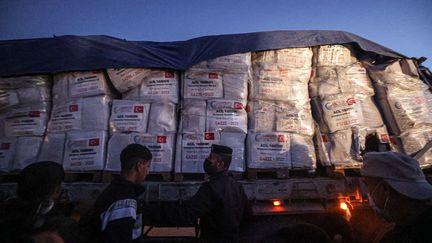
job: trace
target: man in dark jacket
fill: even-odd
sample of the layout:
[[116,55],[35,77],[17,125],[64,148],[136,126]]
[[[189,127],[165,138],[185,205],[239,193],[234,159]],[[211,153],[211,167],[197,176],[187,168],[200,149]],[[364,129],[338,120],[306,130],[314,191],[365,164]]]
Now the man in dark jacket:
[[203,183],[196,194],[189,200],[179,206],[165,206],[144,210],[147,219],[147,216],[156,223],[167,223],[173,225],[192,225],[196,224],[198,218],[200,218],[201,238],[207,242],[238,242],[239,227],[243,220],[251,214],[249,203],[243,188],[238,182],[228,175],[228,169],[232,159],[232,149],[228,147],[219,145],[212,145],[211,153],[204,163],[204,170],[210,176],[209,181]]
[[395,223],[395,228],[386,234],[380,242],[385,243],[390,242],[394,243],[403,242],[409,243],[432,242],[432,237],[430,225],[432,224],[432,186],[427,182],[423,173],[417,161],[409,156],[393,152],[369,152],[364,155],[364,163],[361,172],[368,191],[371,204],[377,213],[383,217],[388,221]]
[[148,148],[139,144],[130,144],[122,150],[120,157],[121,163],[121,174],[120,178],[114,180],[102,193],[95,202],[94,209],[94,214],[93,218],[96,223],[100,233],[98,242],[114,242],[123,243],[132,242],[137,239],[142,235],[142,217],[140,204],[137,197],[144,192],[144,188],[139,184],[144,181],[149,172],[152,156]]

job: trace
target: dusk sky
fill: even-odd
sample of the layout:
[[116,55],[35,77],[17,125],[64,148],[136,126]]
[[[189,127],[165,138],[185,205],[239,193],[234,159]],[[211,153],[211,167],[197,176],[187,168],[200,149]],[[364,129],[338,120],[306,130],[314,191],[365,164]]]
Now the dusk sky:
[[426,66],[432,67],[432,0],[367,0],[353,1],[331,0],[305,0],[301,1],[277,0],[230,1],[224,0],[140,0],[116,1],[112,0],[100,1],[76,0],[72,1],[48,0],[0,0],[0,40],[21,39],[58,36],[63,35],[108,35],[129,40],[140,40],[163,41],[184,40],[200,36],[276,30],[340,30],[350,32],[385,46],[410,57],[427,57]]

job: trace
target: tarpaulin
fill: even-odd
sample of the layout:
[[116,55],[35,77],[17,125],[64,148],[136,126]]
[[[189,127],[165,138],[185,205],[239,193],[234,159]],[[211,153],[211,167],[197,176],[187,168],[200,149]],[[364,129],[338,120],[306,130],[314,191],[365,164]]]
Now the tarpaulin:
[[73,36],[69,35],[49,38],[44,38],[0,41],[0,76],[7,76],[46,73],[55,73],[65,71],[92,70],[110,68],[164,68],[180,70],[184,70],[198,62],[222,56],[238,53],[275,49],[299,47],[306,47],[329,44],[351,44],[362,53],[381,60],[397,58],[405,58],[405,56],[385,47],[351,33],[340,31],[321,31],[309,30],[307,31],[278,31],[222,35],[201,37],[185,41],[165,42],[139,41],[129,41],[104,35],[92,36]]

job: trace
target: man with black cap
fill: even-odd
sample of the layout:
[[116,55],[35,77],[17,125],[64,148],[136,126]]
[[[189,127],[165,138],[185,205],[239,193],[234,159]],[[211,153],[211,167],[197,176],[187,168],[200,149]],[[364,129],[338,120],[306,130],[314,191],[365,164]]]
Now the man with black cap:
[[148,148],[139,144],[130,144],[122,150],[120,157],[121,165],[121,176],[112,181],[111,183],[102,193],[97,199],[94,206],[93,225],[98,228],[97,231],[99,232],[98,239],[94,239],[93,242],[110,242],[127,243],[139,238],[142,234],[142,225],[141,208],[139,205],[138,196],[144,192],[144,187],[140,185],[149,173],[152,155]]
[[249,203],[243,188],[238,182],[228,175],[228,171],[232,158],[232,150],[230,147],[213,144],[211,150],[209,157],[204,162],[203,167],[205,172],[210,176],[208,181],[203,183],[196,194],[189,200],[179,206],[165,206],[154,208],[145,211],[150,220],[157,223],[161,222],[173,225],[195,225],[199,217],[200,219],[201,238],[206,242],[238,242],[239,232],[239,227],[243,220],[251,214]]
[[361,172],[369,194],[370,203],[377,213],[383,217],[388,221],[395,223],[395,228],[386,234],[380,242],[432,242],[431,226],[432,222],[432,186],[427,181],[419,165],[418,161],[406,155],[393,152],[369,152],[364,155],[364,160]]

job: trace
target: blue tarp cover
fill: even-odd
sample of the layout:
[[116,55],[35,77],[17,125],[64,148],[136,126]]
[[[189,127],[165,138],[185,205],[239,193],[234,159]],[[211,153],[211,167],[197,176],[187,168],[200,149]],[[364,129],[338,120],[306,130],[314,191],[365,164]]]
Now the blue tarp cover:
[[137,41],[129,41],[108,36],[71,36],[71,35],[48,38],[0,41],[0,76],[8,76],[47,73],[53,73],[65,71],[90,70],[109,68],[143,67],[148,68],[166,68],[180,70],[184,70],[194,64],[204,60],[226,55],[245,52],[297,47],[307,47],[328,44],[350,44],[363,53],[384,59],[406,58],[405,56],[387,48],[351,33],[340,31],[310,31],[278,31],[210,36],[201,37],[185,41],[165,42]]

